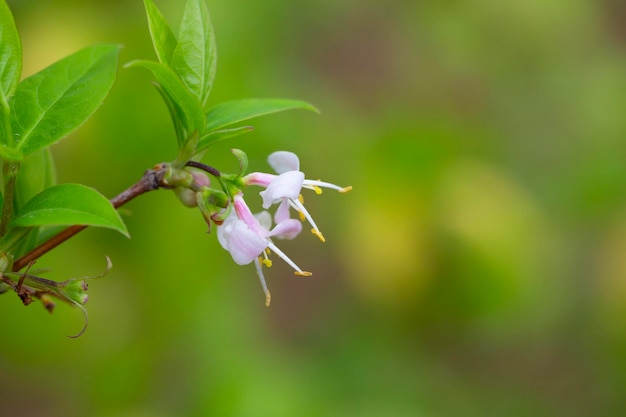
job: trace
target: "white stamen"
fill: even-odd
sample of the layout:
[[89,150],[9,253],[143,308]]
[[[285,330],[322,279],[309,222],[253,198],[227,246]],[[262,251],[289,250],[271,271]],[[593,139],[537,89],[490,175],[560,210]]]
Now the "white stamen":
[[302,274],[305,274],[305,271],[304,271],[297,266],[288,256],[272,243],[270,242],[268,246],[271,250],[275,253],[285,262],[290,266],[296,271]]
[[312,189],[313,191],[315,186],[320,187],[333,189],[342,192],[345,188],[334,184],[317,180],[311,180],[305,179],[303,183],[303,188]]
[[265,306],[269,307],[271,300],[271,294],[266,284],[265,278],[263,273],[261,264],[259,260],[255,258],[254,262],[256,270],[266,297]]
[[304,216],[316,232],[315,234],[319,237],[319,236],[323,236],[313,219],[308,212],[304,206],[300,201],[297,201],[289,199],[289,204],[295,209],[304,215]]

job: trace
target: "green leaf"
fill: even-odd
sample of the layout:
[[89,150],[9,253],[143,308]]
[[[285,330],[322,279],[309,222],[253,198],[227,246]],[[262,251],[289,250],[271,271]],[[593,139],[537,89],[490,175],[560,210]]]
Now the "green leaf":
[[187,140],[188,136],[186,132],[186,128],[183,124],[183,122],[186,118],[184,110],[176,103],[172,99],[160,84],[155,82],[153,84],[161,96],[167,107],[174,126],[177,139],[180,149]]
[[0,0],[0,92],[6,101],[14,92],[20,80],[22,65],[22,56],[20,39],[10,9],[4,0]]
[[234,137],[253,131],[255,129],[251,126],[245,126],[229,129],[215,130],[201,137],[199,141],[196,149],[196,153],[201,152],[210,146],[220,141]]
[[150,70],[160,85],[163,92],[169,100],[165,102],[173,113],[173,117],[177,117],[185,129],[185,138],[179,138],[179,146],[183,145],[184,139],[194,132],[204,132],[205,120],[201,104],[195,96],[189,91],[181,80],[172,69],[163,64],[152,61],[141,60],[138,60],[127,63],[125,67],[142,67]]
[[243,121],[262,116],[287,110],[300,109],[318,112],[316,108],[310,104],[303,101],[282,99],[243,99],[220,103],[209,110],[206,115],[207,123],[205,128],[207,132],[220,129]]
[[120,48],[116,45],[99,45],[83,49],[59,61],[20,83],[12,102],[13,109],[12,124],[18,150],[27,155],[52,144],[72,132],[85,122],[102,103],[114,83],[117,67],[117,58]]
[[19,215],[11,222],[10,227],[33,227],[55,225],[81,225],[103,227],[115,230],[129,237],[128,232],[121,218],[108,199],[95,190],[86,186],[78,184],[63,184],[48,188],[34,197],[19,211]]
[[177,44],[177,41],[173,32],[159,10],[155,5],[152,0],[144,0],[144,4],[148,21],[149,29],[151,36],[154,49],[157,56],[160,62],[165,64],[170,65],[173,54]]
[[216,70],[217,53],[214,35],[209,13],[204,0],[188,0],[185,9],[179,32],[178,42],[172,57],[172,67],[182,79],[187,87],[194,93],[204,108],[208,100]]
[[27,157],[21,162],[19,171],[16,179],[15,194],[15,207],[17,211],[35,196],[44,190],[52,186],[56,183],[56,172],[53,158],[49,148],[46,148],[33,153]]

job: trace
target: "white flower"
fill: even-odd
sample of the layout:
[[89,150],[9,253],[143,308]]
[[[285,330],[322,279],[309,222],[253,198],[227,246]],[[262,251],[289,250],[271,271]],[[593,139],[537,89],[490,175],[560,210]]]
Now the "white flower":
[[243,194],[239,193],[233,197],[233,209],[230,215],[217,229],[218,239],[223,248],[227,250],[237,264],[244,265],[254,262],[262,286],[266,296],[266,306],[270,303],[271,297],[263,274],[261,262],[267,266],[271,266],[271,262],[268,257],[268,250],[276,254],[294,269],[296,275],[309,276],[313,274],[301,269],[271,241],[271,237],[291,239],[299,234],[302,227],[300,222],[294,219],[284,218],[271,230],[271,217],[266,211],[253,215],[243,198]]
[[257,185],[266,187],[264,191],[260,192],[263,202],[263,208],[267,209],[274,204],[280,204],[274,220],[279,223],[289,217],[288,211],[290,206],[297,210],[303,219],[307,220],[312,227],[312,232],[322,241],[326,241],[313,219],[304,206],[300,189],[305,188],[313,190],[318,194],[322,194],[322,188],[330,188],[343,193],[350,191],[353,187],[342,187],[326,182],[305,179],[304,173],[299,170],[299,159],[293,152],[279,151],[268,156],[268,163],[279,175],[256,172],[247,175],[243,178],[245,185]]

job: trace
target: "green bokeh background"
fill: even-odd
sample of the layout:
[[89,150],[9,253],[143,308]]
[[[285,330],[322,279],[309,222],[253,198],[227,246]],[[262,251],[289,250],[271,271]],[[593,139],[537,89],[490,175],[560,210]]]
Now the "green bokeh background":
[[[350,194],[306,195],[306,203],[328,240],[324,245],[309,233],[281,246],[304,269],[315,272],[312,278],[298,278],[278,260],[266,274],[274,299],[268,310],[253,267],[238,267],[207,231],[198,212],[181,206],[170,191],[157,191],[132,202],[122,211],[132,236],[130,241],[109,231],[87,230],[40,260],[37,266],[53,268],[49,276],[56,279],[100,273],[107,254],[115,263],[111,275],[90,284],[90,327],[80,339],[67,339],[82,326],[80,311],[61,304],[52,316],[36,303],[25,309],[12,293],[0,297],[0,416],[95,417],[244,416],[619,416],[626,405],[626,82],[626,5],[618,0],[542,1],[335,0],[304,1],[208,0],[220,54],[212,102],[248,97],[304,98],[319,107],[323,113],[293,112],[258,120],[255,132],[213,147],[205,161],[225,171],[235,171],[238,165],[227,149],[237,146],[249,153],[251,170],[267,170],[266,155],[281,148],[297,152],[306,176],[355,187]],[[106,103],[82,129],[53,148],[60,182],[82,182],[111,197],[140,178],[144,170],[175,157],[175,137],[167,112],[146,71],[123,68]],[[25,77],[84,46],[104,42],[123,43],[121,62],[153,56],[141,0],[8,0],[23,38]],[[160,0],[156,3],[176,28],[183,10],[183,1]]]

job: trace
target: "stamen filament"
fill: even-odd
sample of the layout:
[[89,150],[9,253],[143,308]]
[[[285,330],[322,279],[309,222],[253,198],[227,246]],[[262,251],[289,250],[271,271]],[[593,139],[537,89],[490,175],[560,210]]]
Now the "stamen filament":
[[255,259],[254,264],[264,292],[266,297],[265,304],[266,307],[269,307],[271,302],[271,294],[266,284],[265,278],[263,273],[261,264],[258,259]]
[[325,239],[322,234],[320,230],[304,206],[300,201],[296,201],[289,199],[289,204],[295,209],[303,215],[313,228],[314,232],[313,233],[323,242],[325,242]]
[[316,180],[311,180],[305,179],[303,184],[303,188],[314,190],[318,194],[322,193],[316,190],[315,187],[319,187],[328,188],[336,190],[340,192],[349,192],[352,188],[351,186],[345,187],[341,187],[337,185],[330,183],[322,181]]
[[308,273],[307,272],[300,269],[288,256],[272,243],[269,243],[269,247],[286,263],[293,268],[296,272],[297,273],[303,274],[307,274]]

